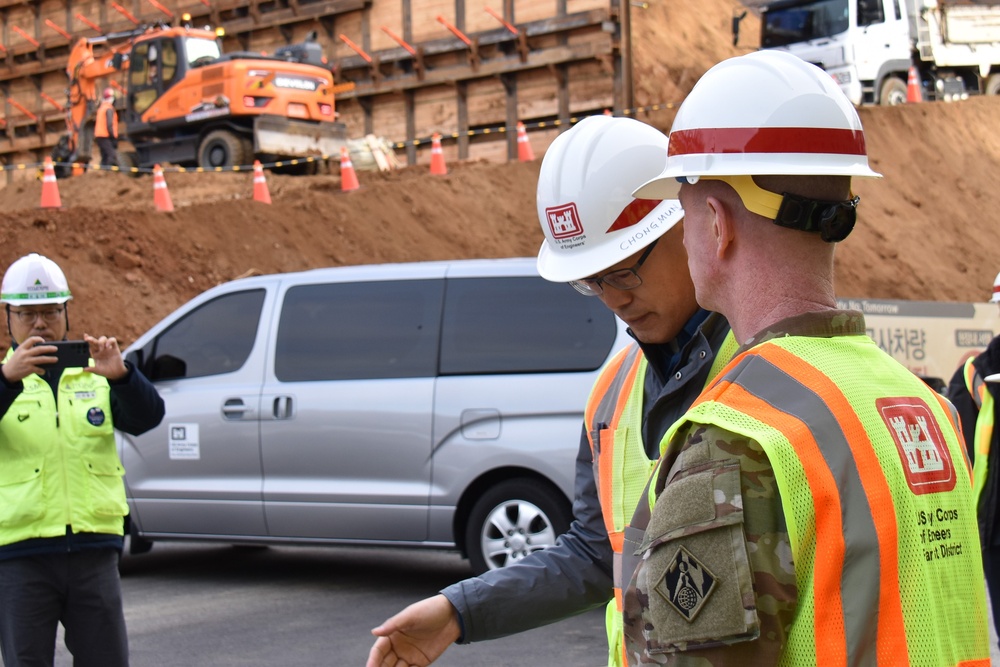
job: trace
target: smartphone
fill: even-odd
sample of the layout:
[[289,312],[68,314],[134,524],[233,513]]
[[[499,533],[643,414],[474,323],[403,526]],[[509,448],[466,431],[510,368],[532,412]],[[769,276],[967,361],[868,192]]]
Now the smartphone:
[[71,341],[64,341],[46,342],[45,345],[54,345],[57,349],[55,356],[58,358],[56,362],[47,366],[46,372],[61,373],[64,368],[84,368],[88,366],[90,357],[89,345],[86,341],[80,340],[73,340]]

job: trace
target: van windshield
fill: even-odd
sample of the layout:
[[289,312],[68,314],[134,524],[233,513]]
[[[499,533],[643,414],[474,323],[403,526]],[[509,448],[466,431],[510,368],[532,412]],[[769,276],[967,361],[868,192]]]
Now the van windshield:
[[771,48],[821,38],[831,37],[847,31],[849,24],[849,15],[848,0],[814,0],[799,2],[783,2],[768,9],[763,15],[761,42],[762,48]]

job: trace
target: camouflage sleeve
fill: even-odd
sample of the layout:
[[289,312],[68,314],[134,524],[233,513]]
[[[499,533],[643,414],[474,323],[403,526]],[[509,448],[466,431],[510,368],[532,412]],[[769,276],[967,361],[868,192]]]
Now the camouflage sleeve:
[[722,667],[777,664],[794,616],[797,597],[790,545],[774,473],[759,443],[712,426],[692,424],[680,430],[664,454],[656,489],[660,489],[641,548],[641,560],[624,597],[624,624],[630,664]]

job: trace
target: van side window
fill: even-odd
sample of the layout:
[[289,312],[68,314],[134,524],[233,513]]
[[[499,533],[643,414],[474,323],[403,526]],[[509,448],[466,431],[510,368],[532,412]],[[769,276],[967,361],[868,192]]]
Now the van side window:
[[452,279],[448,281],[442,332],[441,375],[497,373],[534,373],[596,370],[605,360],[616,337],[615,317],[599,300],[578,294],[568,285],[553,283],[538,277],[510,277],[500,278]]
[[233,372],[241,368],[249,356],[255,340],[265,293],[264,289],[255,289],[221,296],[203,304],[180,319],[154,341],[151,379],[190,378],[210,376]]
[[409,280],[374,282],[318,284],[293,287],[285,294],[276,337],[275,376],[279,381],[288,382],[389,378],[429,377],[435,376],[443,294],[443,280]]

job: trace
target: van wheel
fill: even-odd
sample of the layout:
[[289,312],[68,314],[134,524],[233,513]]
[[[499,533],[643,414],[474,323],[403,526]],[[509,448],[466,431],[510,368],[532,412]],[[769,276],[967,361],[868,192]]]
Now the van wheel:
[[902,80],[894,76],[888,76],[882,83],[879,100],[879,104],[883,106],[901,105],[907,103],[907,84]]
[[198,166],[207,170],[247,165],[250,158],[251,149],[248,141],[232,132],[227,130],[216,130],[209,133],[202,142],[198,154]]
[[466,550],[472,567],[476,574],[516,563],[532,552],[554,545],[557,537],[568,530],[571,519],[570,504],[555,490],[534,480],[515,479],[505,481],[490,488],[478,499],[471,511],[466,529]]

